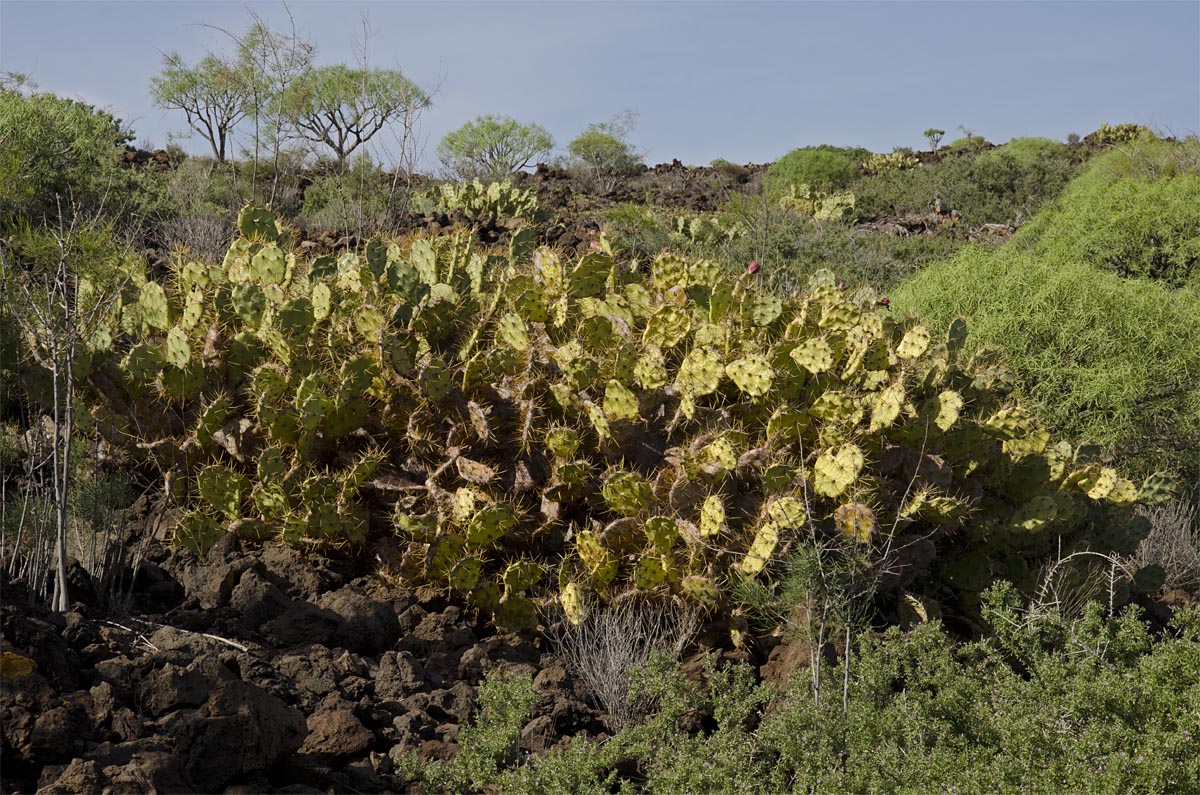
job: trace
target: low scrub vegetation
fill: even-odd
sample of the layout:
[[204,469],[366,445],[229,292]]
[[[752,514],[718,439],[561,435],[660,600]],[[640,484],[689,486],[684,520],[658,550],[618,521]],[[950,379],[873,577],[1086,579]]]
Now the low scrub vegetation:
[[[1058,793],[1193,792],[1200,776],[1195,705],[1200,699],[1200,686],[1192,673],[1200,663],[1200,611],[1180,610],[1173,625],[1160,636],[1151,635],[1134,610],[1121,618],[1105,618],[1095,602],[1076,618],[1026,613],[1011,590],[1000,585],[986,596],[984,613],[994,633],[987,641],[958,644],[936,623],[856,638],[858,652],[847,665],[829,671],[829,689],[818,699],[803,681],[782,692],[757,683],[749,667],[708,665],[701,684],[689,678],[663,658],[640,672],[637,691],[655,697],[657,705],[646,721],[601,744],[582,742],[529,759],[497,751],[521,719],[506,724],[501,713],[481,712],[472,735],[472,753],[488,753],[490,762],[473,778],[465,778],[460,763],[410,765],[411,774],[437,792],[452,792],[450,784],[540,794],[631,792],[919,793],[941,791]],[[487,684],[489,692],[514,691],[510,703],[521,703],[517,694],[532,692],[528,684],[499,681]]]

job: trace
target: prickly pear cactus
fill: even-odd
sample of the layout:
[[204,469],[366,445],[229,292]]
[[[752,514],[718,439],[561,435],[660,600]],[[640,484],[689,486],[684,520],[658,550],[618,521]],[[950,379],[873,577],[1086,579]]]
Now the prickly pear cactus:
[[1137,487],[1083,448],[1053,442],[1032,416],[1006,401],[1011,378],[991,353],[962,356],[965,326],[957,321],[944,338],[918,322],[891,316],[870,291],[846,292],[827,271],[794,296],[766,295],[745,278],[727,282],[717,266],[665,253],[647,269],[615,259],[606,239],[573,264],[525,240],[500,251],[479,250],[466,233],[400,244],[372,241],[363,250],[309,260],[292,250],[291,236],[263,211],[247,207],[238,222],[241,233],[220,266],[178,263],[171,279],[128,287],[109,348],[92,357],[92,401],[130,422],[96,422],[112,441],[161,471],[187,512],[175,535],[180,543],[203,551],[226,531],[307,547],[367,548],[404,582],[434,584],[459,594],[507,628],[529,627],[539,621],[538,600],[560,594],[567,617],[630,590],[677,596],[717,610],[737,580],[768,575],[790,549],[818,538],[841,539],[859,559],[893,574],[897,595],[925,573],[960,589],[1012,572],[1053,548],[1130,546],[1137,536],[1112,532],[1131,505],[1166,493],[1160,479]]

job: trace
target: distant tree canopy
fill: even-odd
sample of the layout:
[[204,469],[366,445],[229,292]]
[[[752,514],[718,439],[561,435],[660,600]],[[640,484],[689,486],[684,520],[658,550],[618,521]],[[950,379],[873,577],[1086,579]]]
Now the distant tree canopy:
[[355,69],[342,64],[310,69],[301,75],[281,102],[282,114],[300,138],[329,148],[339,163],[344,165],[350,155],[391,123],[431,105],[430,96],[396,69]]
[[589,125],[587,129],[568,144],[569,164],[582,168],[595,176],[611,177],[636,173],[642,164],[640,155],[627,140],[628,135],[636,125],[637,115],[631,111],[626,111],[609,121]]
[[512,118],[486,114],[445,135],[438,147],[438,155],[444,165],[460,179],[498,180],[510,176],[529,165],[535,158],[544,157],[554,148],[553,138],[546,129],[536,124],[523,124]]
[[210,54],[194,65],[188,65],[178,53],[170,53],[164,56],[163,72],[151,79],[151,98],[161,108],[183,111],[189,126],[210,144],[215,159],[224,163],[229,153],[230,137],[235,125],[253,110],[250,86],[251,75],[246,65]]
[[314,46],[295,33],[274,32],[258,18],[243,35],[232,38],[236,47],[232,55],[211,54],[191,65],[175,52],[165,56],[162,71],[151,80],[151,96],[161,108],[183,111],[191,129],[209,143],[214,158],[222,163],[231,155],[233,130],[245,119],[255,120],[253,151],[274,147],[292,137],[329,149],[339,164],[392,123],[408,118],[431,105],[430,96],[397,70],[356,68],[341,64],[313,67]]
[[33,219],[54,218],[69,207],[86,212],[98,207],[121,174],[119,164],[124,145],[133,138],[119,119],[88,104],[46,93],[28,95],[6,89],[0,93],[0,219],[6,223],[17,216]]

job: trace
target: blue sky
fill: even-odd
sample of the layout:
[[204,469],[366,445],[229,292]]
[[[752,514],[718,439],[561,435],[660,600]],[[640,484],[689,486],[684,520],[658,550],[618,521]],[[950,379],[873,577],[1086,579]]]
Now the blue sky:
[[[439,87],[434,106],[421,120],[428,168],[440,137],[481,113],[503,114],[545,125],[561,146],[587,126],[629,108],[641,116],[630,140],[646,152],[646,162],[770,161],[798,146],[828,143],[889,151],[895,146],[923,146],[922,130],[934,125],[956,138],[960,124],[996,142],[1019,136],[1085,134],[1105,122],[1138,122],[1181,135],[1200,131],[1200,2],[906,2],[668,3],[349,2],[290,2],[299,31],[318,45],[318,63],[353,62],[363,14],[370,20],[369,60],[373,66],[399,67],[422,87]],[[249,22],[249,7],[278,27],[285,19],[281,2],[72,2],[0,0],[0,70],[29,72],[40,88],[105,106],[132,126],[141,141],[163,146],[171,132],[185,131],[182,115],[155,108],[148,98],[148,81],[160,68],[163,51],[177,50],[190,59],[227,46],[224,37],[197,22],[241,32]],[[206,151],[202,139],[183,142],[193,152]]]

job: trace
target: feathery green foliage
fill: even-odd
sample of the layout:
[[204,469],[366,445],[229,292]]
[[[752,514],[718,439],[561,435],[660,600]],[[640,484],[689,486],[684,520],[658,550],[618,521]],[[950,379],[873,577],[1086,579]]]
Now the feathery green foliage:
[[1127,161],[1129,155],[1114,153],[1094,162],[1054,208],[1043,213],[1006,247],[991,251],[973,247],[912,277],[895,295],[897,305],[920,313],[936,326],[965,315],[980,341],[997,345],[1009,354],[1019,376],[1020,390],[1050,425],[1074,439],[1089,439],[1112,447],[1138,472],[1167,466],[1191,480],[1200,470],[1200,316],[1196,286],[1172,290],[1162,281],[1121,278],[1107,261],[1127,254],[1130,264],[1154,253],[1145,244],[1146,234],[1177,242],[1170,250],[1179,254],[1194,246],[1195,203],[1184,200],[1195,175],[1163,176],[1156,181],[1122,176],[1112,168]]

